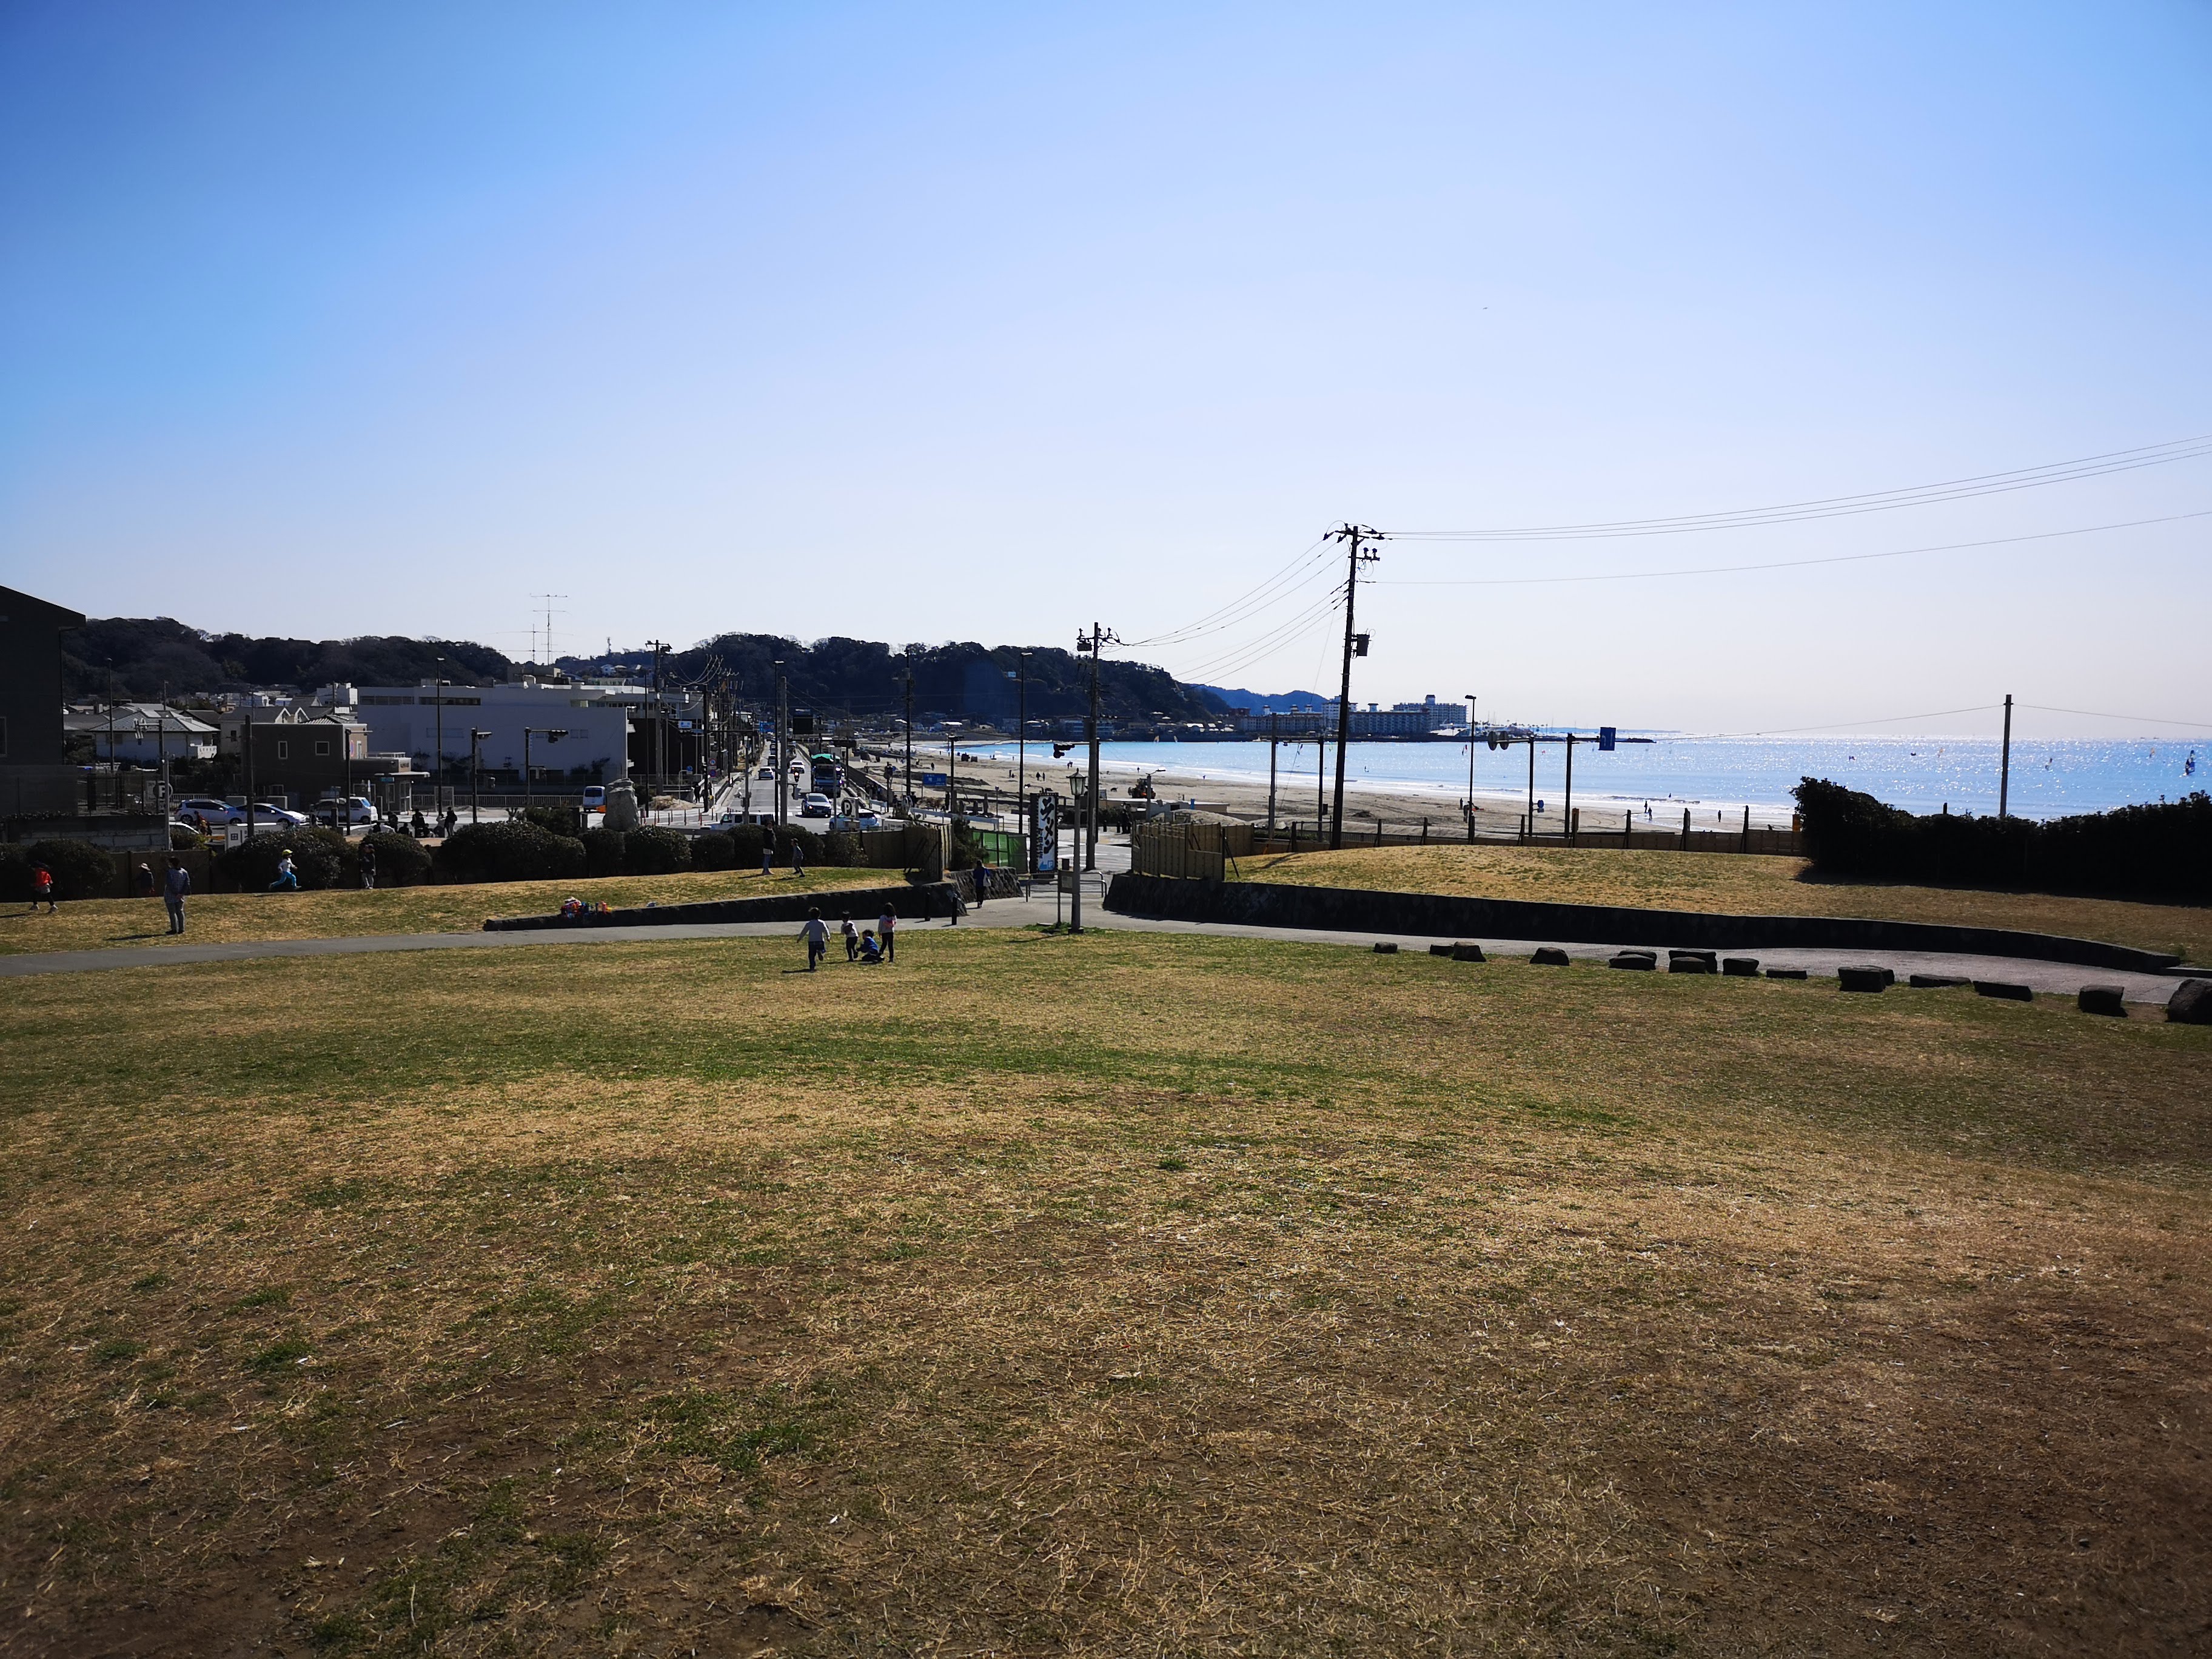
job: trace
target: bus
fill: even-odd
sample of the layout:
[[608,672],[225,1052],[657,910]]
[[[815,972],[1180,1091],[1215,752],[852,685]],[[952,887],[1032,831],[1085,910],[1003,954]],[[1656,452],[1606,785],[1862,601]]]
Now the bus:
[[826,750],[809,757],[812,791],[828,796],[834,803],[839,796],[843,779],[842,765],[835,753]]

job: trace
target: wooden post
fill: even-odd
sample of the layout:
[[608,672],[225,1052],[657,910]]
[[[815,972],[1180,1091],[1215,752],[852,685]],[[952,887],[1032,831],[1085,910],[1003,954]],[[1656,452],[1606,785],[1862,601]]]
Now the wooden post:
[[1751,847],[1751,828],[1749,821],[1749,809],[1747,803],[1743,813],[1743,819],[1741,851],[1746,854],[1749,853]]
[[2003,726],[2001,756],[2000,800],[1998,816],[2001,819],[2008,816],[2008,805],[2009,745],[2013,700],[2012,694],[2006,694],[2003,705]]
[[1632,845],[1633,808],[1626,811],[1624,816],[1623,847],[1625,850],[1629,849]]
[[1686,806],[1683,810],[1681,834],[1681,850],[1690,850],[1691,822],[1691,810]]

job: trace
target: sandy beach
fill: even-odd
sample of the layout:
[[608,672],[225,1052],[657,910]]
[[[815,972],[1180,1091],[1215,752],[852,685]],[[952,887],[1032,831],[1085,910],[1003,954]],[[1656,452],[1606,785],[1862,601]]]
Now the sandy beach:
[[[1267,821],[1268,792],[1265,781],[1205,775],[1202,769],[1160,767],[1109,760],[1101,762],[1108,801],[1127,801],[1132,786],[1149,776],[1160,799],[1185,803],[1255,823]],[[1464,835],[1463,790],[1420,787],[1379,787],[1347,781],[1346,820],[1371,826],[1379,819],[1393,834],[1417,830],[1425,821],[1435,836]],[[1319,815],[1316,778],[1310,770],[1277,775],[1275,821],[1313,825]],[[1496,836],[1512,833],[1528,809],[1526,793],[1478,787],[1474,795],[1478,833]],[[1011,792],[1017,787],[1017,769],[1011,761],[994,757],[974,757],[963,753],[958,762],[959,781]],[[1071,798],[1080,749],[1056,763],[1032,753],[1025,775],[1026,787],[1050,787]],[[1560,798],[1539,786],[1538,833],[1560,834],[1565,828]],[[1609,802],[1601,809],[1584,803],[1582,821],[1584,830],[1620,827],[1622,808]],[[942,744],[915,744],[915,772],[945,770],[946,753]],[[1654,808],[1659,815],[1647,821],[1638,813],[1638,827],[1667,826],[1666,809]],[[872,771],[886,757],[898,763],[903,756],[871,749]],[[1733,827],[1740,819],[1717,817],[1702,828]],[[925,802],[930,793],[917,786]]]

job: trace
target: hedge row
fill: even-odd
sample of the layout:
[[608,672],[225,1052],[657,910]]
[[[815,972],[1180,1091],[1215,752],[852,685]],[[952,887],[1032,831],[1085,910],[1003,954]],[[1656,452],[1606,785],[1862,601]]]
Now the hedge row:
[[438,850],[434,865],[440,881],[462,883],[674,873],[693,869],[713,871],[758,866],[766,836],[775,836],[776,864],[787,868],[795,847],[809,865],[854,865],[860,858],[858,838],[841,833],[823,836],[798,826],[741,825],[692,837],[666,829],[644,828],[625,831],[588,828],[577,836],[556,834],[533,821],[511,820],[506,823],[459,828]]
[[277,865],[289,850],[301,888],[310,890],[361,886],[361,860],[365,850],[370,852],[379,888],[421,884],[429,878],[431,861],[428,853],[413,836],[378,830],[350,842],[331,829],[294,828],[274,835],[262,834],[217,854],[215,867],[221,887],[247,891],[267,889],[276,882]]
[[113,884],[115,866],[110,854],[82,841],[49,838],[25,845],[0,844],[0,902],[27,902],[32,890],[31,870],[34,864],[44,864],[52,876],[56,897],[64,900],[106,896]]
[[1801,811],[1806,849],[1815,868],[1825,873],[1941,884],[2106,893],[2202,902],[2212,900],[2212,798],[2201,791],[2174,803],[2134,806],[2048,821],[1953,815],[1916,816],[1830,781],[1805,778],[1794,793]]

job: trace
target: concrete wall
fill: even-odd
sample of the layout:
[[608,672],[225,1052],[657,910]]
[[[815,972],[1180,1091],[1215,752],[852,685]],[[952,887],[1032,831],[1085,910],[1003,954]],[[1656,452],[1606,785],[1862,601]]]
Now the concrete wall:
[[1897,950],[1993,955],[2154,973],[2179,961],[2178,957],[2094,941],[1992,928],[1843,918],[1753,916],[1236,882],[1186,881],[1121,874],[1113,880],[1105,902],[1108,910],[1144,916],[1297,928],[1460,938],[1747,951],[1778,948]]
[[887,904],[901,920],[921,919],[954,915],[953,887],[941,883],[915,884],[615,909],[571,922],[556,914],[485,920],[486,931],[510,931],[586,927],[671,926],[718,922],[803,922],[814,908],[832,921],[848,913],[857,922],[872,922]]

